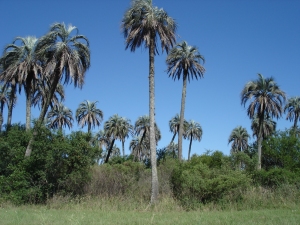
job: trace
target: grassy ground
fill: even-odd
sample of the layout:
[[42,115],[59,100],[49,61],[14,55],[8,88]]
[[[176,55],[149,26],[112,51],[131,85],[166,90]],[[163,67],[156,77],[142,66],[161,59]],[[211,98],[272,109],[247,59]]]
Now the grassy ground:
[[266,225],[281,224],[300,224],[300,207],[276,209],[262,210],[230,211],[211,211],[207,212],[195,211],[190,212],[180,211],[168,211],[166,212],[146,209],[146,211],[141,210],[129,211],[107,211],[97,208],[90,208],[90,209],[78,207],[58,209],[50,208],[46,206],[26,206],[18,207],[8,206],[0,208],[0,225],[9,225],[28,224],[32,225],[37,224],[47,224],[52,225],[61,224],[65,225],[70,224],[104,224],[108,225],[123,224],[162,224],[166,225],[170,224],[211,224],[215,225],[222,224],[243,224],[247,225],[260,224]]

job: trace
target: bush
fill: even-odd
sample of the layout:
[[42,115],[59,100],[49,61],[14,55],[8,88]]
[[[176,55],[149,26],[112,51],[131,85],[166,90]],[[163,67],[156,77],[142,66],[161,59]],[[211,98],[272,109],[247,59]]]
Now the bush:
[[[226,166],[221,165],[223,160],[219,156],[219,160],[217,164],[213,163],[217,168],[211,168],[206,164],[202,163],[203,157],[193,157],[191,161],[182,163],[176,168],[174,170],[172,177],[172,184],[174,196],[180,201],[183,206],[188,208],[192,207],[192,208],[211,202],[215,202],[220,200],[227,195],[233,192],[238,193],[245,189],[250,183],[250,179],[246,175],[239,171],[235,171],[230,169]],[[233,200],[237,200],[240,198],[239,194],[236,194]]]

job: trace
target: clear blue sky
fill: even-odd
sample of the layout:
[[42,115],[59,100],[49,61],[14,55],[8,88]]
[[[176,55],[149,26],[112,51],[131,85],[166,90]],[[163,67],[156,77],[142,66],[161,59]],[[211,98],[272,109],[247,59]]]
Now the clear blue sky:
[[[247,82],[257,78],[257,72],[267,77],[273,76],[282,89],[286,92],[288,97],[300,95],[299,87],[300,83],[300,0],[204,0],[153,0],[154,5],[167,11],[178,23],[178,42],[185,40],[188,44],[197,46],[206,60],[205,66],[206,72],[203,79],[191,81],[187,88],[185,119],[198,121],[204,130],[201,142],[193,142],[192,153],[202,154],[207,150],[219,150],[229,155],[228,138],[232,130],[239,125],[245,127],[251,135],[250,121],[244,108],[240,103],[240,94],[243,87]],[[148,50],[140,49],[133,53],[125,49],[124,38],[120,30],[120,26],[123,15],[130,5],[130,0],[55,0],[49,1],[27,0],[0,0],[0,25],[1,29],[0,48],[12,42],[15,36],[27,36],[32,35],[39,37],[45,34],[53,22],[62,22],[78,27],[79,33],[85,35],[90,40],[91,58],[91,66],[86,75],[85,84],[82,89],[75,89],[72,84],[66,87],[66,96],[65,105],[71,109],[74,115],[79,104],[84,100],[99,101],[98,106],[104,113],[104,118],[101,127],[93,130],[95,132],[103,128],[103,123],[115,113],[128,118],[134,123],[139,116],[148,114]],[[182,81],[174,81],[166,74],[165,53],[155,57],[156,105],[156,121],[162,133],[162,138],[158,147],[164,147],[170,142],[172,135],[169,131],[168,122],[180,109]],[[22,92],[13,114],[13,122],[20,122],[25,123],[25,103],[24,92]],[[277,121],[278,129],[288,128],[293,124],[282,118]],[[183,143],[183,154],[186,159],[189,142],[186,139]],[[32,109],[33,117],[38,117],[39,109]],[[80,130],[76,123],[72,130]],[[4,115],[5,121],[7,110]]]

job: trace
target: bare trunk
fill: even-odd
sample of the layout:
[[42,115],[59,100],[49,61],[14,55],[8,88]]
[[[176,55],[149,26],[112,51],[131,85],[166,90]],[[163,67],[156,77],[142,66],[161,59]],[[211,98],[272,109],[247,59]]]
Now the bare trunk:
[[260,170],[261,170],[261,162],[262,148],[263,132],[263,126],[264,114],[263,112],[259,119],[259,131],[257,139],[258,149],[258,162],[257,169]]
[[115,140],[114,138],[111,143],[109,150],[108,148],[107,157],[106,155],[105,163],[107,163],[109,159],[111,153]]
[[0,111],[0,131],[1,133],[3,122],[3,114],[4,104],[5,103],[1,102]]
[[[170,147],[173,142],[177,133],[176,130],[169,145]],[[175,147],[173,150],[173,157],[174,159],[176,155],[175,151]]]
[[92,123],[88,122],[88,133],[90,133],[91,129],[91,124]]
[[16,86],[17,85],[13,84],[11,85],[11,89],[9,101],[8,108],[7,123],[7,127],[11,126],[12,116],[13,107],[15,99]]
[[189,148],[188,157],[188,161],[190,161],[190,156],[192,143],[193,135],[191,134]]
[[156,156],[156,150],[155,129],[155,99],[154,66],[154,45],[155,33],[153,30],[151,33],[149,51],[149,108],[150,130],[150,143],[151,165],[152,176],[151,185],[151,204],[155,204],[158,200],[159,191],[158,188],[158,177],[157,173]]
[[31,85],[32,87],[31,83],[31,79],[27,79],[26,82],[26,88],[25,86],[26,94],[26,131],[29,131],[30,130],[31,116]]
[[294,130],[296,130],[297,126],[297,122],[299,118],[298,119],[298,115],[295,116],[294,125]]
[[182,143],[183,131],[184,119],[185,103],[186,95],[187,77],[187,71],[184,71],[183,80],[183,85],[182,94],[181,103],[180,120],[179,130],[178,139],[178,157],[181,162],[182,159]]
[[[58,83],[60,79],[61,75],[59,72],[56,72],[55,75],[51,84],[50,91],[49,95],[47,95],[46,100],[43,105],[41,112],[36,125],[39,126],[43,123],[46,113],[51,102],[51,100],[56,89]],[[37,133],[38,132],[34,131],[32,136],[27,146],[25,154],[25,157],[29,157],[31,155],[32,149],[32,144],[34,141],[37,134]],[[58,71],[58,69],[55,70]]]
[[125,150],[124,145],[124,141],[122,139],[122,149],[123,157],[125,157]]

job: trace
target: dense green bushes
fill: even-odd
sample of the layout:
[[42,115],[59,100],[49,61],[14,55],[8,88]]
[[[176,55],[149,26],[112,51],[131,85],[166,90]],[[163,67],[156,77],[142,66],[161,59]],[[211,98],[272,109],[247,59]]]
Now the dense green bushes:
[[24,154],[31,134],[25,131],[24,126],[16,125],[8,129],[8,131],[1,134],[0,141],[1,156],[0,163],[0,189],[1,197],[16,203],[38,203],[43,202],[48,198],[58,193],[63,194],[82,194],[84,185],[90,180],[90,166],[94,164],[94,160],[99,152],[98,148],[92,147],[89,143],[90,135],[80,132],[76,132],[69,135],[64,135],[61,133],[54,133],[45,128],[40,128],[33,146],[32,156],[24,158]]
[[[53,197],[62,196],[88,196],[107,199],[114,198],[139,202],[149,202],[151,191],[151,165],[135,162],[132,157],[113,157],[108,164],[100,165],[95,163],[100,156],[101,151],[97,147],[93,147],[90,134],[75,132],[67,135],[44,128],[40,128],[33,144],[33,151],[30,157],[24,157],[25,150],[32,134],[26,131],[23,125],[15,125],[0,134],[0,200],[10,201],[17,204],[26,203],[44,203]],[[245,152],[236,153],[230,156],[225,156],[222,152],[216,151],[198,156],[194,155],[190,161],[179,162],[172,154],[165,151],[165,149],[158,151],[158,164],[159,188],[161,198],[170,198],[185,209],[190,209],[212,205],[217,208],[236,203],[236,208],[244,208],[243,203],[247,203],[253,209],[257,203],[261,206],[267,205],[264,195],[268,192],[268,196],[293,199],[293,196],[299,196],[300,191],[299,156],[300,143],[297,136],[292,136],[288,133],[279,133],[264,141],[263,160],[263,170],[256,171],[256,159],[255,146]],[[288,195],[288,188],[294,192]],[[282,200],[273,202],[279,204]]]

